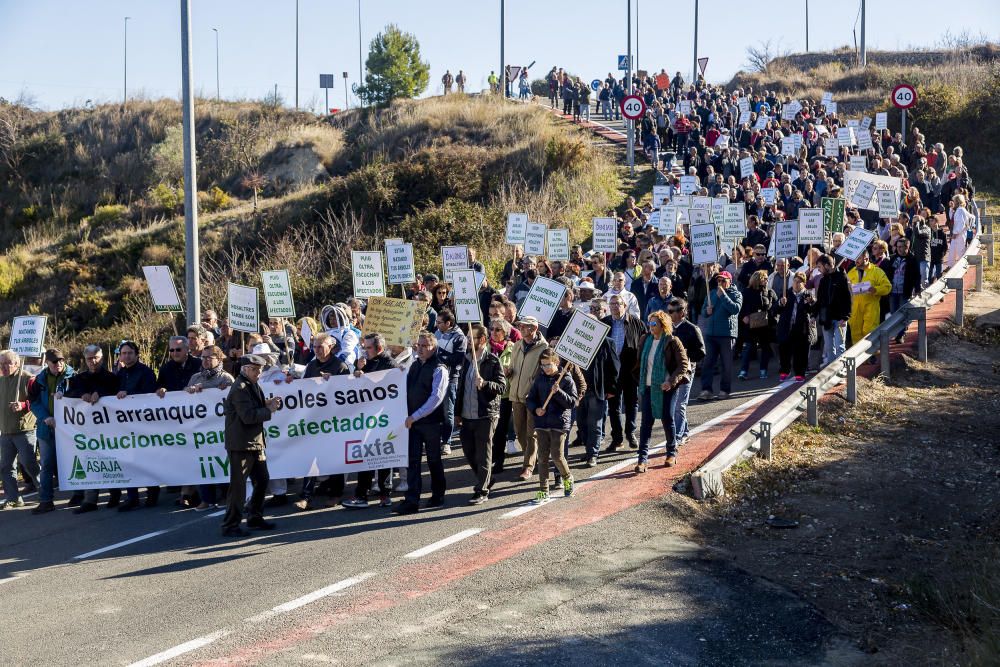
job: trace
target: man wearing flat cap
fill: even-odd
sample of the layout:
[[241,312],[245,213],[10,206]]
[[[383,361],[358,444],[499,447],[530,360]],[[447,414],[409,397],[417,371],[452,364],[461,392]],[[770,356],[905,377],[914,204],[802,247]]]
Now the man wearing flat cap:
[[263,367],[267,365],[267,360],[259,355],[251,354],[243,357],[238,378],[232,387],[225,401],[225,445],[230,461],[230,483],[227,510],[223,520],[222,533],[224,537],[244,537],[250,534],[240,527],[246,502],[246,480],[251,478],[253,490],[251,495],[247,525],[251,530],[269,530],[275,527],[274,523],[265,521],[262,515],[263,503],[269,479],[265,453],[264,424],[280,406],[280,398],[265,399],[258,382]]

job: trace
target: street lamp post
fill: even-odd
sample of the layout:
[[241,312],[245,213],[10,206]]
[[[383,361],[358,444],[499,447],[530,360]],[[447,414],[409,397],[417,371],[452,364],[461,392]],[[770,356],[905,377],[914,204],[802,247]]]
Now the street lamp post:
[[807,54],[809,51],[809,4],[808,0],[805,0],[805,50]]
[[188,325],[197,324],[200,320],[200,283],[196,167],[193,80],[191,53],[192,49],[191,26],[191,0],[181,0],[182,92],[184,184],[185,246],[185,278]]
[[299,1],[296,0],[295,11],[295,105],[296,111],[299,107]]
[[219,60],[219,30],[216,28],[211,28],[215,34],[216,58],[216,68],[217,90],[217,101],[221,99],[220,75]]
[[505,65],[505,0],[500,0],[500,64],[499,71],[501,79],[500,83],[502,92],[501,94],[505,99],[508,95],[507,80]]
[[699,5],[698,0],[695,0],[694,27],[694,42],[693,65],[692,83],[697,83],[698,77],[698,23]]
[[[632,0],[626,0],[627,4],[627,53],[626,86],[627,94],[631,95],[633,91],[632,82],[632,55],[631,24],[631,8]],[[627,134],[628,163],[630,176],[635,176],[634,161],[635,132],[634,121],[625,118]]]
[[[362,87],[364,83],[362,51],[362,25],[361,4],[361,0],[358,0],[358,29],[359,51],[359,71],[358,88]],[[364,107],[363,100],[359,94],[359,106]]]
[[123,51],[124,55],[123,74],[123,106],[127,101],[127,29],[128,21],[132,17],[126,16],[124,19],[124,46]]

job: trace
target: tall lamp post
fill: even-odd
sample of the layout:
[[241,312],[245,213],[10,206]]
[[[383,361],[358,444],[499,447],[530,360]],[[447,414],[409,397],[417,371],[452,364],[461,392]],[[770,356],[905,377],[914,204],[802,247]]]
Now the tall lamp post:
[[215,34],[216,58],[216,68],[217,90],[217,101],[221,99],[220,75],[219,60],[219,30],[216,28],[211,28]]
[[127,101],[127,25],[131,17],[127,16],[124,19],[124,46],[123,51],[124,55],[123,74],[123,106]]
[[[361,0],[358,0],[358,23],[359,57],[359,71],[358,88],[362,87],[364,83],[362,49],[362,25],[361,4]],[[359,106],[364,107],[363,100],[359,94]]]
[[299,107],[299,1],[296,0],[295,11],[295,105],[296,111]]
[[200,283],[196,167],[193,87],[191,23],[191,0],[181,0],[182,93],[183,129],[184,192],[185,238],[185,278],[188,324],[197,324],[200,320]]

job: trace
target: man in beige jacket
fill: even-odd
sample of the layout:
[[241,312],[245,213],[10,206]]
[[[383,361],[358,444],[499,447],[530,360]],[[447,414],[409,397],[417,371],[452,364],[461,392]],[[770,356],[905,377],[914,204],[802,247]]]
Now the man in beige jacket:
[[548,343],[539,331],[538,319],[530,316],[520,318],[515,324],[523,337],[513,345],[510,366],[505,369],[510,390],[509,396],[512,406],[512,414],[516,436],[523,450],[523,460],[522,471],[519,476],[521,480],[528,480],[533,474],[536,462],[536,444],[534,430],[534,415],[527,408],[525,402],[529,391],[539,372],[539,359],[543,351],[548,348]]
[[21,369],[20,357],[13,350],[3,350],[0,354],[0,471],[5,497],[0,509],[23,507],[25,503],[20,494],[16,478],[15,459],[19,461],[35,486],[39,488],[39,464],[35,453],[36,441],[36,417],[30,410],[27,388],[32,376]]

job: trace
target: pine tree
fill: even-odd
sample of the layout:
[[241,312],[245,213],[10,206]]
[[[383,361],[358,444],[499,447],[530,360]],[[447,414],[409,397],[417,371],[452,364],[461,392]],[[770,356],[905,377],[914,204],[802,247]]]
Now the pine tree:
[[412,98],[422,93],[427,88],[429,81],[429,64],[421,60],[418,40],[411,34],[400,31],[395,25],[389,23],[383,33],[379,33],[371,43],[366,65],[365,85],[358,92],[370,103],[384,106],[398,98]]

